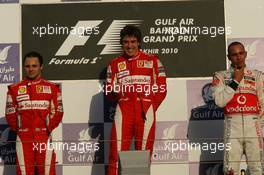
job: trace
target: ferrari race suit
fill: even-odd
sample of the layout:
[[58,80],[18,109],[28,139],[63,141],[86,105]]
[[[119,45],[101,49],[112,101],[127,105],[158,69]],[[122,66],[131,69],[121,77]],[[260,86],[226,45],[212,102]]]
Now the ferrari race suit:
[[[16,155],[17,173],[19,175],[34,175],[34,167],[36,166],[39,175],[55,175],[55,154],[53,149],[48,149],[48,144],[50,144],[51,134],[54,128],[56,128],[62,119],[63,113],[62,99],[60,89],[56,84],[47,81],[41,78],[34,80],[29,80],[25,79],[18,83],[8,86],[6,109],[6,119],[11,129],[17,133],[16,149],[17,157]],[[40,144],[41,146],[43,150],[40,149]]]
[[262,175],[262,167],[261,167],[263,143],[260,123],[260,119],[263,115],[264,99],[263,84],[264,86],[264,74],[256,70],[251,70],[246,67],[244,69],[244,76],[240,83],[234,80],[234,70],[232,67],[225,71],[215,72],[213,79],[213,95],[216,104],[220,107],[224,107],[225,119],[224,139],[226,144],[230,143],[231,149],[225,150],[224,161],[224,172],[227,174],[231,174],[240,175],[239,167],[240,168],[241,155],[245,152],[248,168],[251,174],[258,175]]
[[134,137],[136,150],[150,150],[151,155],[152,153],[154,140],[155,138],[155,112],[166,96],[166,77],[163,65],[156,56],[147,54],[140,51],[138,55],[132,58],[127,58],[122,55],[112,60],[108,67],[107,71],[106,94],[110,99],[118,101],[112,127],[110,149],[108,175],[116,175],[118,167],[117,163],[118,157],[118,151],[129,150],[132,138]]

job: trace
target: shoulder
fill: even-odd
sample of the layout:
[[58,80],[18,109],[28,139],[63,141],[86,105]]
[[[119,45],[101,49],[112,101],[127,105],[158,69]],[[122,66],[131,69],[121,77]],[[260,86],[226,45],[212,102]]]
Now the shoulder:
[[159,59],[157,55],[151,54],[144,52],[141,51],[141,56],[142,58],[146,58],[151,59],[157,61]]
[[123,56],[119,56],[114,58],[110,61],[109,65],[113,65],[126,60],[124,59],[126,58],[121,57]]
[[25,83],[23,79],[22,81],[9,85],[8,84],[8,89],[13,89],[18,87],[21,86],[25,85]]
[[213,82],[215,82],[216,80],[216,82],[220,80],[220,81],[224,81],[226,79],[231,79],[232,77],[230,71],[231,70],[222,70],[220,71],[216,71],[213,75]]
[[226,75],[231,71],[227,70],[223,70],[219,71],[214,72],[213,76],[214,74],[214,76],[216,75],[225,76]]
[[53,82],[43,79],[42,80],[42,84],[48,86],[50,86],[52,88],[60,88],[61,84],[62,83]]
[[252,78],[254,77],[257,78],[257,79],[261,77],[261,79],[264,75],[263,72],[255,69],[246,69],[244,73],[245,73],[245,76],[249,77],[253,77]]
[[55,85],[56,83],[49,81],[45,79],[42,79],[42,82],[40,83],[50,85]]
[[108,65],[108,71],[115,72],[122,69],[125,69],[127,63],[125,62],[127,62],[125,58],[121,56],[119,56],[111,60],[109,64]]
[[249,70],[251,69],[247,70],[249,74],[250,73],[252,72],[254,74],[259,75],[263,74],[263,72],[255,69],[251,70]]

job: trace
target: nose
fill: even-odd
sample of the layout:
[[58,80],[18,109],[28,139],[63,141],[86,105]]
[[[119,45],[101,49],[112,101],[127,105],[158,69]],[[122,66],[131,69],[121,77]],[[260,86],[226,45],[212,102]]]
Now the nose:
[[133,42],[128,42],[127,45],[127,47],[131,48],[133,44],[131,43]]
[[29,66],[29,71],[33,71],[34,69],[34,67],[33,66]]
[[237,58],[238,61],[241,61],[242,59],[242,55],[239,55]]

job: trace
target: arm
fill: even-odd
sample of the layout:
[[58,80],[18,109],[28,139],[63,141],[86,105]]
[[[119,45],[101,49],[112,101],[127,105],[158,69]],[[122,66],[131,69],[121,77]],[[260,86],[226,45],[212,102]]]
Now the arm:
[[111,101],[117,101],[119,97],[118,98],[118,93],[115,93],[114,90],[114,86],[117,85],[117,82],[115,74],[113,70],[113,68],[110,63],[107,68],[107,77],[104,90],[105,94],[108,100],[109,99]]
[[257,76],[257,83],[256,81],[257,89],[258,101],[260,109],[260,119],[263,120],[262,122],[264,125],[264,73],[260,72],[259,73]]
[[50,112],[47,117],[46,119],[47,121],[47,128],[49,132],[50,132],[58,126],[62,119],[63,115],[63,107],[61,91],[59,87],[58,86],[54,86],[52,93],[53,95],[51,101],[50,108]]
[[157,63],[154,67],[153,74],[154,81],[154,85],[157,85],[158,89],[158,90],[155,94],[154,98],[154,102],[153,106],[155,111],[156,111],[162,102],[165,98],[167,93],[166,76],[164,67],[160,61],[161,60],[157,59]]
[[6,103],[6,107],[5,114],[7,122],[9,125],[11,129],[11,130],[16,131],[17,131],[17,109],[16,100],[12,94],[11,88],[9,86],[8,89]]
[[220,107],[225,107],[226,105],[233,97],[239,84],[236,80],[232,80],[232,81],[230,84],[226,85],[224,81],[224,77],[220,74],[219,73],[215,73],[213,77],[213,86],[212,88],[213,94],[212,94],[216,104],[217,105]]

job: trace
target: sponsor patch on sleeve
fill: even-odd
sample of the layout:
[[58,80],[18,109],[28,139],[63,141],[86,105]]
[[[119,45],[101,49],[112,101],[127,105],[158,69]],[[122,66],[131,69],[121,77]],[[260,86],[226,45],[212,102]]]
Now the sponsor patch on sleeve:
[[220,80],[215,76],[214,75],[212,84],[214,85],[218,85],[220,82]]
[[6,114],[10,114],[15,113],[15,109],[12,103],[13,103],[12,96],[11,95],[7,95],[6,108]]
[[111,72],[111,68],[110,64],[107,68],[107,82],[110,83],[111,83],[112,79],[111,81],[112,70]]

